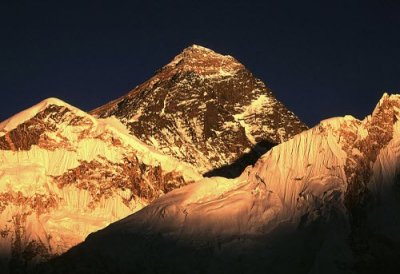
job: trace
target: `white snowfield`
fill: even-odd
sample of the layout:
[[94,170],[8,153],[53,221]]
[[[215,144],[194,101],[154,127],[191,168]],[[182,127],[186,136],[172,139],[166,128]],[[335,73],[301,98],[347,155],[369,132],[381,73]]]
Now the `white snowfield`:
[[[385,94],[372,114],[361,121],[349,116],[327,119],[316,126],[275,147],[260,158],[254,167],[248,167],[238,179],[209,178],[170,192],[138,212],[89,236],[86,241],[51,263],[46,270],[50,273],[100,273],[117,271],[121,273],[272,273],[354,273],[349,270],[359,267],[358,260],[373,257],[387,261],[375,249],[375,243],[372,236],[368,238],[371,245],[369,251],[357,251],[357,245],[350,242],[364,236],[353,232],[363,231],[363,227],[358,227],[357,220],[370,229],[374,229],[389,240],[400,241],[398,216],[399,204],[395,189],[400,172],[400,110],[400,95],[390,95]],[[372,197],[367,213],[369,218],[365,220],[357,214],[362,208],[363,191],[367,191]],[[368,181],[359,181],[357,176],[367,176]]]
[[[0,124],[0,138],[4,138],[10,145],[11,149],[0,150],[0,273],[7,273],[10,268],[18,269],[19,265],[10,263],[10,258],[17,262],[24,259],[31,264],[64,252],[71,247],[83,241],[88,234],[103,228],[113,222],[133,213],[148,204],[149,200],[136,195],[126,185],[119,187],[118,176],[126,175],[135,178],[133,174],[120,174],[126,164],[124,160],[128,158],[147,169],[138,180],[144,180],[142,184],[158,193],[157,187],[148,179],[154,169],[161,168],[160,176],[167,174],[178,174],[186,183],[202,178],[191,166],[159,153],[130,134],[123,124],[114,118],[98,119],[58,99],[50,98],[14,116]],[[40,135],[48,147],[39,144],[31,146],[29,150],[19,149],[12,139],[13,129],[28,134],[36,129],[41,129],[44,125],[51,129],[45,131]],[[60,122],[54,118],[55,113],[51,112],[39,121],[35,121],[40,113],[53,106],[59,107],[57,113],[64,113]],[[66,181],[60,176],[73,174],[71,181]],[[106,194],[102,193],[101,183],[108,186]],[[85,178],[87,172],[87,180],[80,183],[78,176]],[[86,163],[90,168],[78,170]],[[88,163],[94,163],[93,167]]]

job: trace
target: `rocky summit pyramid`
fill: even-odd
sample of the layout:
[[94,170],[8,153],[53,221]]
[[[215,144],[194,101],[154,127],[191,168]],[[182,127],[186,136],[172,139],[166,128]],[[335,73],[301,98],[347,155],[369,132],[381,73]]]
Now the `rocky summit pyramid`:
[[207,178],[201,181],[170,192],[142,210],[92,235],[84,242],[42,269],[39,273],[267,273],[397,273],[400,266],[400,221],[398,215],[400,208],[400,95],[390,95],[385,94],[371,115],[361,121],[351,116],[331,118],[277,146],[262,156],[253,167],[247,168],[240,177],[234,179],[218,178]]
[[239,174],[245,166],[249,164],[271,147],[288,139],[306,129],[306,125],[300,121],[298,117],[277,100],[263,82],[256,77],[233,57],[222,55],[201,46],[194,45],[185,49],[151,78],[124,96],[90,112],[98,117],[109,117],[114,115],[125,124],[133,135],[164,153],[196,166],[199,171],[211,175],[226,175],[232,177]]
[[189,183],[201,177],[187,164],[178,163],[173,157],[160,154],[129,134],[124,126],[116,118],[98,119],[58,99],[50,98],[0,123],[0,273],[25,273],[29,266],[62,253],[85,239],[88,234],[95,231],[140,209],[156,198],[173,189]]

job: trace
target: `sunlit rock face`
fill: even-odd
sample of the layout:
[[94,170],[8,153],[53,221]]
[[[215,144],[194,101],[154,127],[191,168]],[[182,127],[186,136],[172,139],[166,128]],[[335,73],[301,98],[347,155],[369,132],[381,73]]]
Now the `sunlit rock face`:
[[50,273],[272,273],[396,273],[399,268],[400,248],[399,190],[400,158],[400,96],[385,94],[371,115],[361,121],[350,116],[329,119],[275,147],[260,158],[254,167],[249,167],[237,179],[209,178],[170,192],[140,211],[93,234],[84,242],[50,263],[39,268],[39,272]]
[[10,272],[21,273],[34,264],[60,254],[84,240],[87,235],[104,227],[113,222],[133,213],[170,190],[192,182],[201,177],[188,165],[179,163],[173,158],[160,154],[129,134],[126,128],[115,118],[97,119],[57,99],[48,99],[16,115],[0,124],[0,273]]
[[[163,152],[195,166],[202,174],[232,163],[253,149],[256,158],[273,146],[294,136],[307,128],[296,116],[277,100],[263,82],[252,75],[244,66],[231,56],[225,56],[200,46],[194,45],[186,49],[160,70],[149,80],[138,86],[126,95],[93,111],[92,114],[99,117],[108,117],[114,115],[126,125],[134,136]],[[225,171],[239,175],[242,169],[254,159],[249,159]],[[221,175],[226,174],[210,173]]]

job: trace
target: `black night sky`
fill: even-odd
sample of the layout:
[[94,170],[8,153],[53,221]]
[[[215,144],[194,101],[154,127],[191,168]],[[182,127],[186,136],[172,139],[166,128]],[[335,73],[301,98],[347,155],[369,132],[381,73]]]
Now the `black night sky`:
[[159,68],[167,63],[184,48],[192,44],[200,44],[221,53],[233,55],[269,86],[277,97],[309,125],[315,125],[320,119],[348,114],[361,118],[370,113],[384,91],[391,93],[400,92],[400,2],[396,0],[358,1],[348,0],[320,1],[135,1],[81,1],[77,3],[57,1],[0,1],[0,29],[1,33],[0,54],[0,121],[48,97],[57,97],[84,110],[90,110],[122,95],[147,79]]

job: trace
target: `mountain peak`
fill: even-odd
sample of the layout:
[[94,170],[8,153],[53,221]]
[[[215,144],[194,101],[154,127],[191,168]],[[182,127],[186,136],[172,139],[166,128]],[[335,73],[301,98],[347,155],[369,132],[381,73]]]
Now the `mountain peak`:
[[9,131],[15,128],[19,125],[30,119],[36,115],[40,112],[48,108],[49,106],[54,105],[61,107],[65,107],[77,113],[83,113],[82,111],[57,98],[52,97],[48,98],[29,108],[20,112],[4,121],[0,123],[0,131]]
[[212,50],[203,46],[195,44],[192,45],[184,49],[183,51],[196,51],[200,52],[200,51],[204,53],[214,53],[215,55],[215,51]]
[[380,105],[385,101],[387,100],[394,101],[400,101],[400,94],[388,94],[386,91],[382,96],[377,105],[379,106]]
[[194,44],[190,46],[183,49],[181,53],[176,57],[181,56],[185,58],[189,58],[198,57],[199,55],[205,58],[208,57],[213,57],[226,58],[228,57],[233,58],[232,56],[226,55],[221,54],[209,48],[200,45]]
[[[288,139],[307,128],[298,118],[273,96],[272,92],[243,65],[230,55],[223,55],[198,45],[193,45],[185,49],[147,81],[140,85],[124,96],[92,111],[93,115],[104,118],[114,116],[127,126],[131,133],[147,144],[155,147],[164,153],[194,165],[202,173],[209,172],[224,166],[231,170],[240,170],[258,157],[260,153],[279,143]],[[230,165],[237,162],[238,167],[230,168]]]
[[195,44],[186,48],[179,54],[168,64],[163,69],[171,69],[175,71],[184,72],[193,72],[199,75],[207,77],[227,76],[231,76],[235,75],[238,70],[245,69],[243,65],[230,55],[223,55],[216,52],[210,49]]
[[372,114],[372,117],[383,110],[393,109],[396,108],[397,110],[400,105],[400,95],[398,94],[389,94],[385,92],[377,104]]

